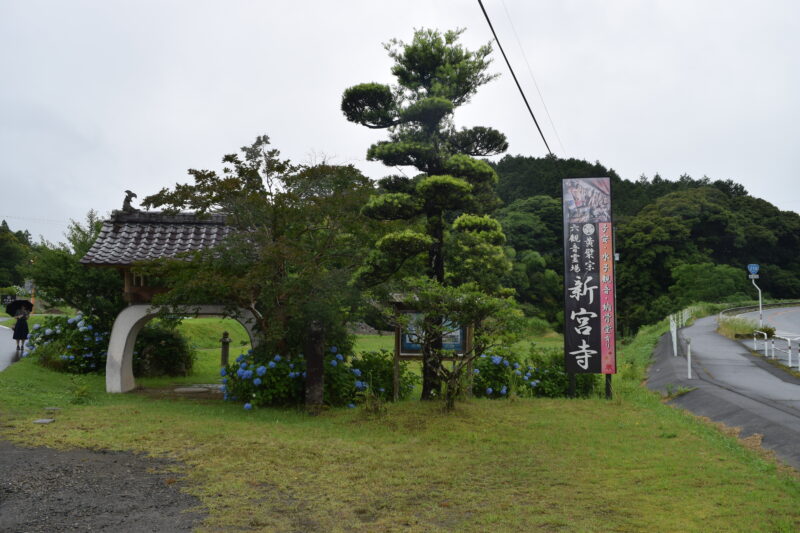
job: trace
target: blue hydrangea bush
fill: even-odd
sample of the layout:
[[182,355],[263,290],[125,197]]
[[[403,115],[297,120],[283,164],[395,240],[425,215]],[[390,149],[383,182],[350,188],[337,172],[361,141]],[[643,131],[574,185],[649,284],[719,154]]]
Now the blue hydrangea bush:
[[[279,406],[300,405],[305,401],[306,363],[302,355],[289,356],[269,353],[266,348],[257,348],[237,357],[234,362],[221,369],[224,397],[227,401],[244,402],[244,408],[248,410],[258,406]],[[324,399],[326,404],[334,406],[355,406],[357,399],[370,389],[380,395],[383,399],[390,400],[392,395],[392,360],[390,352],[365,352],[356,359],[340,352],[334,345],[327,350],[324,360]],[[401,367],[401,397],[406,397],[414,387],[415,379],[404,363]]]
[[[76,374],[97,373],[104,373],[106,365],[109,333],[98,330],[88,317],[78,315],[74,317],[56,316],[47,317],[42,325],[37,324],[32,327],[22,357],[35,356],[39,364],[57,371]],[[134,374],[138,376],[179,376],[191,373],[196,354],[183,337],[176,331],[152,323],[146,325],[138,335],[134,349],[133,366]]]
[[31,330],[22,355],[26,357],[34,355],[43,366],[62,372],[81,374],[105,371],[109,333],[97,331],[88,318],[78,315],[76,317],[56,316],[47,317],[43,324],[35,324]]
[[[483,354],[475,360],[473,367],[472,391],[474,396],[486,398],[504,398],[513,394],[520,397],[564,397],[568,395],[569,379],[564,367],[563,356],[559,350],[536,350],[527,358],[522,361],[509,351],[499,350],[491,354]],[[591,374],[578,374],[576,378],[576,393],[580,396],[589,396],[594,390],[597,378]]]

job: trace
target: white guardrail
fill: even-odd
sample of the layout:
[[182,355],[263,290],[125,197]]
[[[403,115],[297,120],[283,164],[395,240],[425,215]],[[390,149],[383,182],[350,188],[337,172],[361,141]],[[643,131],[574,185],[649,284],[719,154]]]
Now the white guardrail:
[[[790,369],[795,366],[800,370],[800,337],[791,337],[776,335],[769,339],[765,333],[760,331],[754,331],[753,346],[754,351],[762,353],[766,357],[773,359],[784,359],[779,355],[776,356],[776,351],[786,355],[787,365]],[[764,339],[761,343],[760,349],[758,335],[764,335]]]
[[[753,351],[762,354],[766,357],[773,359],[779,359],[782,364],[785,357],[787,365],[791,370],[794,366],[800,371],[800,336],[791,336],[774,335],[771,339],[768,333],[756,329],[753,333]],[[759,306],[746,306],[726,309],[720,312],[718,316],[719,321],[747,312],[757,310]],[[765,308],[784,307],[795,307],[800,306],[799,302],[784,302],[780,303],[768,304],[762,306]]]
[[[673,356],[678,356],[679,346],[680,340],[678,334],[678,330],[686,326],[693,316],[694,307],[690,307],[669,316],[671,339],[672,337]],[[691,338],[685,338],[686,343],[686,347],[685,351],[687,360],[687,378],[692,380],[691,359]]]

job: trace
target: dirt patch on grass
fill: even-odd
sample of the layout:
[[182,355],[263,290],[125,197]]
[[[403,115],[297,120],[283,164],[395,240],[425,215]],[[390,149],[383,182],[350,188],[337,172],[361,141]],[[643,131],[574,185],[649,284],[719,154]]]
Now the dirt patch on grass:
[[705,423],[714,427],[723,434],[737,439],[745,448],[755,452],[763,459],[776,464],[778,471],[790,475],[800,480],[800,471],[778,460],[774,451],[767,449],[762,446],[763,435],[758,433],[752,434],[746,437],[741,437],[741,428],[729,426],[721,422],[717,422],[707,417],[703,416],[693,415],[698,419]]
[[63,451],[43,447],[31,448],[18,446],[0,439],[0,531],[51,532],[94,531],[133,532],[152,531],[189,532],[203,520],[204,514],[198,511],[200,503],[199,499],[179,491],[180,482],[171,470],[175,463],[121,452],[95,451],[82,449]]

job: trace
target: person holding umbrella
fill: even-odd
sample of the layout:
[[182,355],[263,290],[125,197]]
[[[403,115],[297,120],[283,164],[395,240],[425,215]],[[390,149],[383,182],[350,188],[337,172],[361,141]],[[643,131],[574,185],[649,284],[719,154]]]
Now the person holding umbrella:
[[17,343],[16,350],[23,350],[24,344],[28,336],[29,331],[27,319],[33,308],[32,303],[26,300],[16,300],[6,305],[6,313],[17,318],[13,331],[13,338]]

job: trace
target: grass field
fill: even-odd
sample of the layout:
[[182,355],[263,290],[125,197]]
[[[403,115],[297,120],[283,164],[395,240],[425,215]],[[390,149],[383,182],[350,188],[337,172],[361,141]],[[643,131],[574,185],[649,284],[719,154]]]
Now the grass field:
[[[144,391],[118,395],[105,394],[103,376],[74,376],[52,373],[25,359],[0,374],[0,406],[4,436],[25,444],[128,450],[176,459],[183,490],[198,496],[209,514],[200,531],[796,531],[800,529],[800,482],[798,476],[710,425],[667,405],[640,385],[654,344],[665,325],[645,328],[633,342],[620,346],[620,374],[615,377],[615,399],[553,400],[475,400],[459,403],[454,413],[444,414],[439,404],[410,401],[391,406],[384,417],[371,417],[360,409],[331,409],[314,418],[292,409],[243,410],[240,405],[209,399],[192,399]],[[228,325],[198,320],[185,322],[201,352],[195,383],[217,379],[219,327]],[[47,406],[60,406],[56,423],[44,426],[31,424]],[[360,337],[358,347],[379,348],[390,337]],[[540,345],[559,342],[554,337],[527,341]]]

